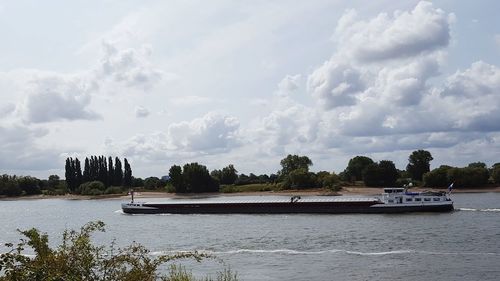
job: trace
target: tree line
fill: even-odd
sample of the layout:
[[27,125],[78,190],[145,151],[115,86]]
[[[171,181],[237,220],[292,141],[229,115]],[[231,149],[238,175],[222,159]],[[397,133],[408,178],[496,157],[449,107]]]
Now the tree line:
[[494,164],[491,168],[487,168],[485,163],[479,162],[472,163],[465,167],[453,167],[444,165],[430,171],[430,163],[433,159],[431,152],[424,150],[415,150],[408,156],[408,163],[405,170],[398,170],[393,161],[383,160],[376,162],[365,156],[356,156],[351,159],[344,171],[338,174],[326,171],[314,172],[309,171],[309,167],[314,164],[308,156],[289,155],[280,161],[281,169],[275,174],[267,175],[239,174],[232,164],[219,170],[214,170],[209,173],[206,167],[197,163],[186,164],[183,168],[174,164],[169,171],[170,183],[175,192],[181,193],[190,192],[213,192],[219,190],[220,185],[274,184],[283,189],[328,188],[332,190],[338,190],[343,185],[351,185],[361,180],[365,186],[374,187],[403,186],[410,185],[437,188],[445,188],[453,183],[456,188],[469,187],[479,187],[491,184],[500,184],[500,163]]
[[444,188],[453,183],[455,188],[472,187],[478,187],[485,186],[489,184],[500,184],[500,163],[494,164],[491,168],[487,168],[486,164],[481,162],[474,162],[465,167],[454,167],[446,165],[430,170],[430,163],[433,159],[431,152],[424,150],[418,150],[412,152],[409,156],[406,170],[397,170],[392,162],[393,161],[383,160],[377,163],[368,157],[364,156],[356,156],[350,160],[347,167],[340,175],[342,179],[348,182],[363,181],[366,186],[402,186],[411,183],[424,187],[439,188]]
[[346,168],[338,174],[326,171],[312,172],[308,169],[314,164],[308,156],[288,155],[280,161],[281,169],[275,173],[257,175],[252,173],[248,174],[239,173],[232,164],[220,169],[209,171],[207,167],[196,162],[171,166],[167,177],[149,177],[144,179],[133,177],[130,165],[125,157],[123,166],[119,157],[90,156],[84,159],[83,166],[78,158],[66,158],[65,179],[61,179],[56,175],[51,175],[46,181],[28,176],[23,177],[4,175],[0,177],[0,196],[14,196],[40,194],[56,195],[69,193],[96,195],[108,193],[119,193],[124,191],[122,187],[151,190],[166,189],[172,192],[183,193],[218,192],[223,187],[254,185],[271,186],[276,189],[326,188],[337,191],[342,186],[361,182],[367,186],[402,186],[410,184],[435,188],[444,188],[453,183],[455,188],[484,186],[490,184],[500,184],[500,162],[489,168],[483,162],[474,162],[465,167],[454,167],[446,165],[430,170],[430,163],[433,159],[431,152],[424,150],[417,150],[410,153],[405,171],[397,169],[391,160],[383,160],[376,162],[365,156],[356,156],[350,159]]
[[91,156],[90,158],[85,157],[83,172],[81,168],[81,163],[79,159],[70,157],[66,159],[65,170],[65,179],[69,193],[96,195],[104,193],[116,193],[111,191],[119,191],[119,188],[107,189],[110,187],[122,187],[130,188],[132,185],[132,172],[131,167],[127,159],[124,158],[123,170],[121,160],[116,156],[113,163],[113,157],[97,156]]
[[264,174],[258,176],[252,173],[248,175],[244,174],[239,174],[235,167],[231,164],[219,170],[214,170],[209,173],[207,167],[198,163],[190,163],[186,164],[182,167],[178,165],[173,165],[169,170],[169,179],[168,184],[172,187],[174,192],[179,193],[218,192],[221,185],[232,185],[269,184],[280,185],[280,188],[285,189],[324,188],[336,188],[339,181],[338,175],[325,171],[315,173],[308,171],[313,162],[306,156],[289,155],[280,162],[282,169],[275,174],[268,175]]

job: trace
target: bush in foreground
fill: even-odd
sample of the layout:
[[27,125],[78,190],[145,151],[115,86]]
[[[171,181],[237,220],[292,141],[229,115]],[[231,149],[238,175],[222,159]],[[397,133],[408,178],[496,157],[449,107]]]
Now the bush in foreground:
[[[82,227],[79,232],[66,230],[63,234],[63,243],[56,248],[49,248],[48,234],[42,234],[35,228],[25,231],[20,231],[25,237],[17,246],[6,244],[10,251],[0,254],[0,281],[29,280],[70,280],[115,281],[136,280],[151,281],[155,280],[186,281],[196,280],[194,276],[182,266],[171,264],[169,272],[164,274],[159,272],[160,266],[181,259],[192,259],[199,261],[205,258],[214,258],[208,255],[195,252],[191,252],[169,255],[152,256],[146,248],[136,243],[124,248],[117,248],[114,243],[107,247],[94,245],[91,240],[91,234],[96,231],[104,231],[104,222],[91,222]],[[237,280],[236,274],[227,269],[217,274],[216,280],[225,281]],[[24,251],[26,247],[31,247],[36,255],[32,257],[25,255]],[[201,280],[213,280],[208,277]]]

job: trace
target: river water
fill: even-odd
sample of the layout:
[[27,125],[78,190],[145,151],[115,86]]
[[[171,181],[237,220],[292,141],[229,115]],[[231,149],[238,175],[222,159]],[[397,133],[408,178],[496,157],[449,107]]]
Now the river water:
[[[100,220],[106,222],[106,233],[94,235],[97,243],[108,243],[114,238],[119,246],[125,246],[136,240],[155,253],[169,253],[177,251],[200,250],[213,254],[225,261],[226,265],[237,272],[240,280],[500,280],[500,193],[482,193],[478,194],[452,194],[457,211],[447,213],[309,215],[127,215],[120,212],[120,200],[65,200],[59,199],[0,201],[0,243],[17,242],[20,237],[16,230],[35,227],[49,234],[52,243],[59,244],[63,230],[67,228],[78,229],[86,222]],[[183,264],[194,269],[194,273],[202,275],[221,269],[223,265],[215,261],[206,261],[201,263],[189,262]],[[245,199],[258,199],[258,197],[245,197]]]

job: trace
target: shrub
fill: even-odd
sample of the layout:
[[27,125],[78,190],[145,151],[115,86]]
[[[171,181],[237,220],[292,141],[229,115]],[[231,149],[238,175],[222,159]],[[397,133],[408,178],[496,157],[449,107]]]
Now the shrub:
[[312,172],[308,172],[305,168],[301,168],[293,170],[285,177],[283,184],[286,189],[301,189],[312,188],[317,187],[316,175]]
[[443,165],[442,166],[424,174],[423,178],[424,184],[424,186],[429,187],[446,187],[450,184],[448,176],[448,171],[453,167]]
[[52,196],[58,196],[67,194],[67,190],[65,189],[54,189],[52,190],[44,190],[43,189],[42,194]]
[[[169,274],[162,274],[158,272],[159,267],[165,264],[182,259],[193,259],[197,261],[207,258],[215,258],[211,256],[194,252],[189,252],[167,255],[152,256],[149,250],[139,244],[135,243],[124,248],[117,248],[113,242],[109,247],[93,245],[90,234],[97,231],[104,232],[104,222],[92,222],[83,226],[79,232],[72,230],[64,231],[62,244],[55,248],[51,248],[47,234],[40,233],[36,228],[20,232],[27,239],[22,239],[16,246],[9,244],[4,245],[11,250],[0,254],[0,280],[5,281],[30,280],[91,280],[95,281],[136,280],[154,281],[152,280],[189,281],[195,280],[192,274],[183,267],[171,266]],[[228,269],[217,274],[217,280],[226,281],[237,280],[237,276]],[[35,256],[30,258],[23,251],[28,247],[33,249]],[[207,276],[204,280],[211,280]]]
[[119,194],[123,193],[123,191],[121,187],[117,186],[111,186],[107,188],[104,192],[104,194]]
[[452,168],[448,170],[447,175],[449,182],[454,182],[454,186],[459,188],[462,187],[474,187],[483,186],[488,183],[489,174],[487,168],[475,168],[467,167],[465,168]]
[[175,193],[176,191],[175,187],[170,183],[167,183],[165,187],[166,192],[171,193]]
[[90,181],[92,182],[87,182],[82,184],[78,187],[77,191],[80,191],[80,194],[85,195],[99,195],[103,194],[106,189],[105,185],[102,182],[98,181]]
[[339,185],[340,180],[339,176],[334,173],[330,173],[325,171],[321,171],[316,174],[316,182],[317,180],[316,186],[330,189],[334,189],[335,186]]
[[152,190],[160,188],[162,185],[162,184],[161,180],[157,177],[149,177],[144,180],[144,188],[147,189]]

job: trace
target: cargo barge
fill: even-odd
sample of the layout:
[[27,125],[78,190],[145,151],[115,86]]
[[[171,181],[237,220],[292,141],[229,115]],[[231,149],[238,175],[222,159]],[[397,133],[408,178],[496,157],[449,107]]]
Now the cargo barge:
[[294,196],[289,199],[280,200],[272,199],[266,200],[242,201],[238,200],[219,202],[195,201],[197,200],[178,202],[134,202],[133,191],[131,203],[122,203],[122,211],[127,214],[159,214],[163,213],[176,214],[289,214],[298,213],[321,214],[364,213],[395,213],[418,212],[448,212],[453,210],[453,202],[445,192],[409,192],[403,188],[384,188],[384,192],[381,197],[366,198],[362,197],[350,198],[341,196],[328,198],[302,198],[298,196]]

